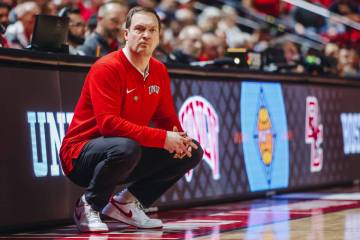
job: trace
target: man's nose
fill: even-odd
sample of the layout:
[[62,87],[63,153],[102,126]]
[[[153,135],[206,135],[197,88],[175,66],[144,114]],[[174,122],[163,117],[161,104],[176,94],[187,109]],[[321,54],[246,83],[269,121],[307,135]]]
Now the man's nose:
[[194,45],[195,48],[200,49],[202,48],[202,42],[200,41],[196,41]]
[[143,32],[143,38],[146,38],[147,39],[151,37],[151,35],[150,31],[147,31],[147,30]]

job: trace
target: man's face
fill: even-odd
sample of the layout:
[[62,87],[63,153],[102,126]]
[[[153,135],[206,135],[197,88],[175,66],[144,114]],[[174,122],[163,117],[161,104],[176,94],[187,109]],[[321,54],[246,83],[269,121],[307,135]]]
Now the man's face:
[[110,11],[101,19],[101,23],[105,31],[106,37],[113,39],[117,39],[123,23],[124,23],[125,18],[125,14],[122,8],[120,7],[116,7]]
[[80,14],[73,13],[69,13],[71,14],[68,14],[69,20],[69,26],[68,39],[68,43],[74,47],[75,47],[84,43],[85,37],[85,24],[83,19]]
[[203,44],[201,38],[201,31],[199,30],[193,29],[189,31],[189,32],[181,42],[181,45],[182,49],[186,54],[191,55],[191,56],[196,58],[200,56],[203,46]]
[[140,12],[134,14],[131,20],[131,24],[125,33],[125,39],[129,48],[132,52],[146,56],[151,56],[153,52],[159,43],[159,24],[157,19],[155,15],[151,13]]
[[0,24],[1,24],[6,28],[8,26],[9,22],[8,16],[9,12],[7,8],[0,8]]
[[219,57],[219,49],[218,51],[219,45],[216,44],[219,42],[215,42],[210,44],[209,44],[205,46],[204,47],[204,51],[209,59],[215,59]]
[[33,10],[28,12],[23,15],[20,19],[24,26],[26,32],[31,33],[32,33],[34,28],[36,16],[40,12],[36,9]]
[[84,38],[85,36],[85,24],[83,19],[80,14],[69,14],[68,16],[70,21],[69,22],[69,32],[73,35],[80,38]]

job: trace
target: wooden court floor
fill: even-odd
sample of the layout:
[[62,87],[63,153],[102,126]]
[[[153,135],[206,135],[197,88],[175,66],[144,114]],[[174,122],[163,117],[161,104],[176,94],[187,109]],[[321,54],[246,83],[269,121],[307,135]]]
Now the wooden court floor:
[[353,209],[349,210],[345,210],[326,214],[322,214],[304,218],[281,222],[250,227],[217,234],[210,236],[199,237],[193,239],[218,239],[231,240],[246,239],[250,240],[264,239],[268,240],[272,239],[311,240],[337,240],[341,239],[352,240],[360,239],[360,209]]
[[218,239],[233,240],[237,239],[257,240],[261,239],[268,240],[279,239],[290,240],[336,240],[340,239],[351,240],[360,240],[360,187],[340,188],[317,192],[277,195],[270,198],[201,207],[160,212],[151,216],[163,219],[165,226],[160,230],[140,230],[112,221],[107,221],[111,232],[95,234],[80,234],[74,225],[63,226],[53,229],[48,229],[34,232],[18,233],[10,235],[0,235],[1,239],[97,239],[101,240],[120,239],[136,240],[141,239],[202,239],[214,240]]

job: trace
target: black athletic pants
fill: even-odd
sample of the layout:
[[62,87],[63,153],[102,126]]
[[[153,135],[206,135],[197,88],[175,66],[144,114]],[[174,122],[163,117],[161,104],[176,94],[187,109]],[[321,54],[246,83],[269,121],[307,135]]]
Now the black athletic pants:
[[89,204],[96,210],[101,211],[108,202],[116,186],[116,185],[130,183],[128,190],[147,208],[188,171],[196,166],[201,160],[204,152],[197,141],[193,142],[198,146],[197,150],[193,149],[191,158],[186,156],[182,159],[174,159],[172,154],[163,149],[143,147],[136,142],[128,138],[114,137],[109,138],[99,137],[86,144],[78,158],[74,162],[74,168],[68,177],[76,184],[86,188],[85,197]]

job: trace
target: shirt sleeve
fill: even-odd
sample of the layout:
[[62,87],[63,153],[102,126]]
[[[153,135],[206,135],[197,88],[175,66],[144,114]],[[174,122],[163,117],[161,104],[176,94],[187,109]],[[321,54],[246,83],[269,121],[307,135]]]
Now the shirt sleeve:
[[99,130],[102,135],[108,137],[127,137],[132,139],[141,145],[149,147],[155,147],[162,148],[165,142],[166,134],[165,130],[135,124],[121,117],[122,96],[121,96],[123,84],[117,71],[106,65],[105,64],[97,63],[91,69],[87,80],[93,109]]
[[172,131],[174,126],[176,126],[177,127],[179,131],[183,131],[176,112],[175,109],[173,101],[170,82],[170,78],[167,70],[165,66],[163,64],[163,89],[160,103],[153,119],[153,121],[156,127],[163,129]]

